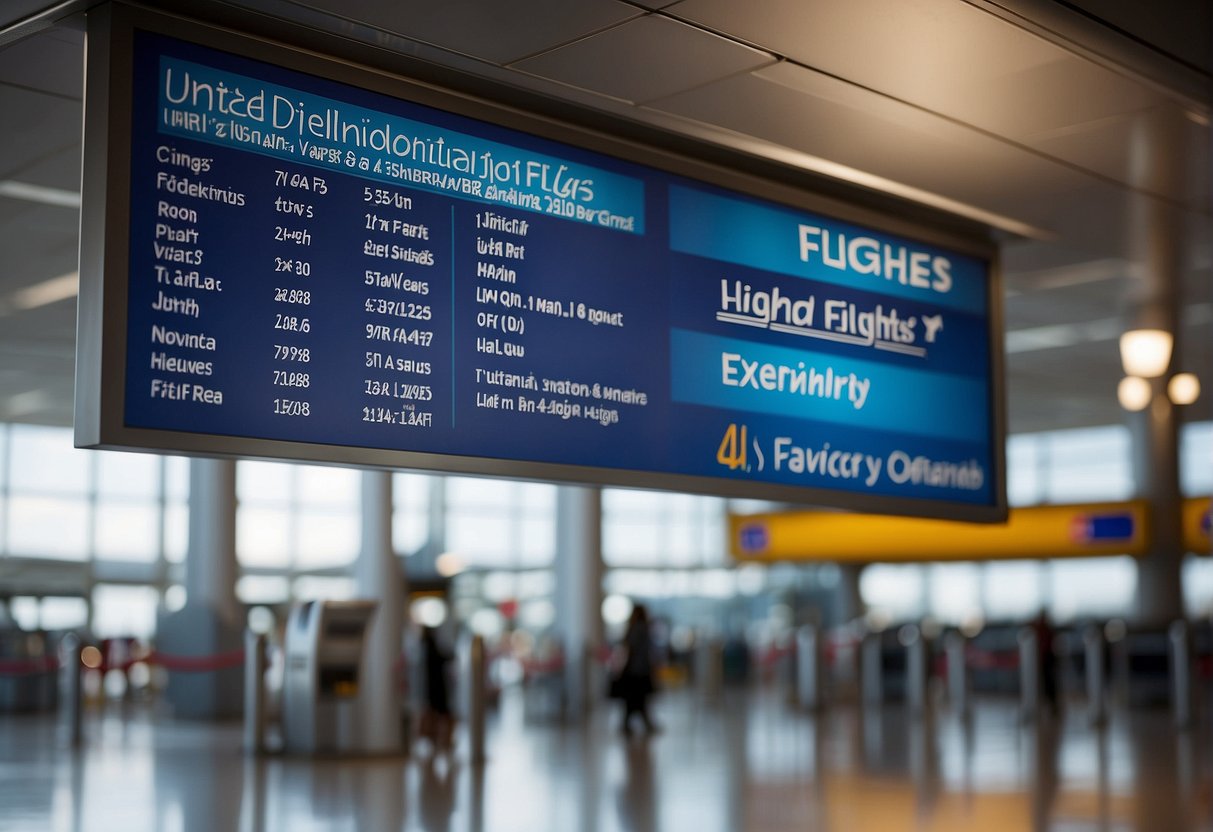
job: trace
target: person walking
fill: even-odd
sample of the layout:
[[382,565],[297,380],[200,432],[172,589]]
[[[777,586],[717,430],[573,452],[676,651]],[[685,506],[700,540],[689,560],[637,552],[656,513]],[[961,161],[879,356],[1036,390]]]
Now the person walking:
[[421,644],[425,678],[425,704],[422,712],[419,733],[430,741],[433,754],[448,753],[451,748],[453,728],[453,716],[450,702],[448,676],[448,667],[452,656],[439,642],[438,633],[433,627],[425,626],[422,632]]
[[647,610],[643,604],[636,604],[632,611],[622,645],[625,656],[615,682],[618,697],[623,700],[624,712],[620,730],[626,737],[632,734],[631,723],[634,717],[639,717],[647,734],[657,733],[659,729],[653,722],[648,709],[649,699],[655,691],[653,654]]

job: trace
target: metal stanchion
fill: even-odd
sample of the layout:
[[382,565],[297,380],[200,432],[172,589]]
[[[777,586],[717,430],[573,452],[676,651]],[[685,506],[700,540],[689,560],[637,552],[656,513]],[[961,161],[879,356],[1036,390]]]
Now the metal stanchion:
[[61,646],[60,693],[62,713],[65,715],[67,742],[74,749],[82,744],[83,668],[81,657],[82,645],[80,638],[72,632],[63,637]]
[[266,704],[265,677],[267,666],[267,641],[265,635],[245,630],[244,727],[244,748],[247,753],[257,755],[265,753]]
[[817,625],[805,624],[798,629],[796,636],[796,681],[797,703],[801,708],[815,711],[823,707],[823,681],[822,677],[823,661],[822,641]]
[[1024,627],[1018,633],[1021,712],[1023,719],[1033,719],[1038,714],[1041,682],[1036,633],[1030,627]]
[[1092,624],[1083,629],[1083,639],[1085,662],[1085,678],[1089,708],[1090,722],[1094,725],[1102,725],[1106,720],[1105,676],[1104,667],[1104,641],[1102,627]]
[[883,689],[882,642],[880,633],[869,633],[864,636],[861,647],[861,698],[865,706],[880,706],[884,700]]
[[722,641],[717,638],[711,638],[702,643],[696,651],[696,676],[700,686],[703,697],[710,702],[716,702],[721,698],[724,681],[724,654]]
[[1192,688],[1191,655],[1187,623],[1182,620],[1176,620],[1168,627],[1168,634],[1170,661],[1170,680],[1172,709],[1175,725],[1180,728],[1190,727],[1192,720]]
[[945,646],[947,666],[949,700],[955,713],[965,717],[971,715],[971,679],[966,658],[967,640],[960,631],[950,631],[945,638]]
[[486,760],[485,745],[486,679],[486,657],[483,636],[473,635],[468,653],[468,732],[470,761],[474,764],[482,763]]
[[913,625],[907,625],[902,630],[899,638],[906,651],[906,701],[911,713],[920,717],[926,709],[927,689],[927,644],[920,627]]

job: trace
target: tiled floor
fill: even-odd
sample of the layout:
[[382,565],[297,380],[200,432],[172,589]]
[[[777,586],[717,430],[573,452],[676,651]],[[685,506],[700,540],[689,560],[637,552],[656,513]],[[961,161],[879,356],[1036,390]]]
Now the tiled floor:
[[579,832],[670,830],[676,832],[908,830],[1211,830],[1210,731],[1176,732],[1165,713],[1117,714],[1103,731],[1091,730],[1079,706],[1058,722],[1022,726],[1010,701],[981,702],[967,727],[943,710],[925,723],[909,719],[900,707],[869,713],[840,707],[815,718],[791,712],[778,694],[732,692],[713,705],[688,692],[665,694],[656,709],[665,731],[651,740],[626,740],[615,731],[616,715],[603,708],[583,730],[525,721],[520,699],[508,697],[489,725],[489,759],[482,769],[468,765],[466,750],[433,763],[421,750],[410,759],[344,761],[244,757],[240,751],[240,726],[177,722],[137,708],[90,715],[84,748],[67,752],[53,718],[0,717],[0,830],[139,832],[307,832],[311,830],[385,830]]

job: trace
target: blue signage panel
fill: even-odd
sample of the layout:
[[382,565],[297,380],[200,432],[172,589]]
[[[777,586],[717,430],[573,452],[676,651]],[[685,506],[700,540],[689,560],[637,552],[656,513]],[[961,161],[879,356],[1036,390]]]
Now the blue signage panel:
[[[476,470],[475,460],[518,463],[560,478],[794,497],[800,488],[809,499],[874,507],[863,499],[901,498],[908,505],[1000,508],[991,326],[990,264],[980,257],[763,199],[616,157],[150,31],[134,30],[130,60],[129,222],[122,429],[300,443],[300,458],[341,459],[314,448],[382,449],[386,465],[407,465],[413,453],[450,458],[456,471]],[[427,455],[419,467],[442,468]]]

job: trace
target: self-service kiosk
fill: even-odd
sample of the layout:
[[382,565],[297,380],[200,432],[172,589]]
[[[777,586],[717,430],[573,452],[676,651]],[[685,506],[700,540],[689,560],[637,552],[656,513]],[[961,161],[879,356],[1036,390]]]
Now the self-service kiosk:
[[364,745],[359,692],[365,658],[365,633],[377,605],[373,600],[313,601],[300,604],[292,609],[285,634],[286,665],[282,696],[282,729],[284,749],[289,753],[310,754],[359,753]]

